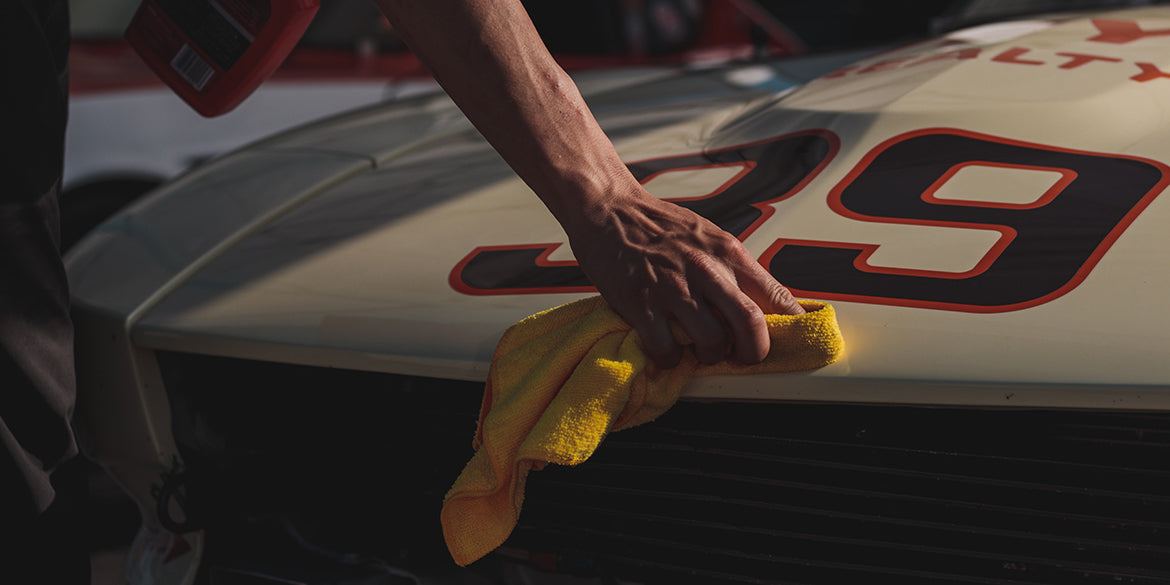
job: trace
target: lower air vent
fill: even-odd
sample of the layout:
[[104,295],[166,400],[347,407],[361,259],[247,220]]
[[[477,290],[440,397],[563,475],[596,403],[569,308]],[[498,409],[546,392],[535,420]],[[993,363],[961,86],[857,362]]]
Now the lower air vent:
[[649,583],[772,583],[827,584],[862,583],[1170,583],[1170,415],[984,411],[889,407],[683,403],[652,424],[611,435],[591,461],[575,469],[553,468],[530,476],[521,524],[503,550],[553,567]]

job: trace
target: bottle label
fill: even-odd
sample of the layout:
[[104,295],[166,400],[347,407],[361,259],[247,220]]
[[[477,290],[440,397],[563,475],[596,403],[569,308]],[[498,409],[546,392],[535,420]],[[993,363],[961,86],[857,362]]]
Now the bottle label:
[[137,27],[149,51],[169,61],[170,67],[195,90],[202,92],[209,88],[243,56],[271,15],[270,0],[144,0]]

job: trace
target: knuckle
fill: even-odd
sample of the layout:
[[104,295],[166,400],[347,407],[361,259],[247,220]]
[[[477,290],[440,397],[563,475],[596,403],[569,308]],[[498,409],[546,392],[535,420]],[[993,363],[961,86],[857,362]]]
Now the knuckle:
[[742,317],[742,328],[738,332],[736,347],[736,358],[740,361],[746,363],[756,363],[763,360],[767,355],[770,345],[767,328],[767,322],[763,311],[752,302]]
[[718,256],[727,260],[735,264],[753,265],[757,264],[757,260],[747,249],[740,240],[727,233],[725,238],[721,240],[719,247]]
[[702,309],[702,304],[696,296],[683,289],[672,295],[670,299],[666,303],[669,307],[670,312],[683,320],[688,320],[699,314]]
[[686,256],[692,270],[698,274],[712,274],[716,273],[716,261],[709,250],[701,250],[693,249],[687,251]]
[[778,283],[772,283],[769,287],[769,297],[776,311],[787,314],[800,314],[805,312],[796,298],[789,289]]
[[742,324],[749,329],[755,329],[764,326],[766,322],[764,316],[764,312],[757,304],[745,296],[741,296],[736,298],[729,304],[725,318],[734,324]]

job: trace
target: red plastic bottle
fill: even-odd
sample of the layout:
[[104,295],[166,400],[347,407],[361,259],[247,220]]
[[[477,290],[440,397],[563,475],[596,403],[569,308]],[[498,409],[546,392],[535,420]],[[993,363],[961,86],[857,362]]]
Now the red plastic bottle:
[[280,64],[297,43],[318,9],[319,0],[143,0],[125,33],[125,37],[151,69],[194,109],[204,116],[211,117],[230,111],[255,90]]

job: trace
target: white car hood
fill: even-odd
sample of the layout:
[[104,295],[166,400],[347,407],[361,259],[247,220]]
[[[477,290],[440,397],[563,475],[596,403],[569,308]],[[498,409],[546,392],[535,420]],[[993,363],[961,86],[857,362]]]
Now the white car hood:
[[[1170,70],[1170,36],[1146,35],[1121,43],[1091,40],[1113,31],[1170,29],[1170,12],[1152,10],[984,27],[864,60],[789,93],[775,70],[754,66],[682,76],[593,95],[589,102],[625,160],[633,162],[724,151],[785,136],[818,136],[828,153],[795,192],[757,205],[760,217],[743,233],[750,252],[771,259],[779,242],[870,248],[861,272],[961,282],[986,269],[1025,228],[953,221],[913,221],[859,211],[840,194],[893,145],[924,134],[1131,163],[1152,177],[1118,220],[1069,283],[1030,300],[992,306],[805,290],[776,274],[805,296],[830,300],[836,308],[847,346],[843,361],[813,373],[718,378],[696,380],[687,391],[696,397],[962,403],[993,393],[1002,404],[1053,404],[1082,391],[1072,406],[1119,399],[1170,404],[1170,316],[1165,298],[1170,282],[1165,225],[1170,216],[1165,189],[1170,158],[1170,81],[1154,72]],[[111,221],[75,249],[68,262],[77,304],[89,310],[124,316],[135,342],[143,347],[471,380],[484,379],[495,342],[510,324],[535,312],[588,294],[570,283],[557,290],[511,284],[487,291],[468,284],[462,271],[477,251],[544,246],[539,262],[552,267],[573,260],[561,230],[539,202],[442,96],[370,109],[272,139],[198,169]],[[1053,185],[1076,178],[1053,166],[965,161],[932,191],[933,203],[965,209],[998,208],[1024,214],[1063,194]],[[660,198],[695,198],[719,191],[747,166],[729,163],[656,174],[646,184]]]

